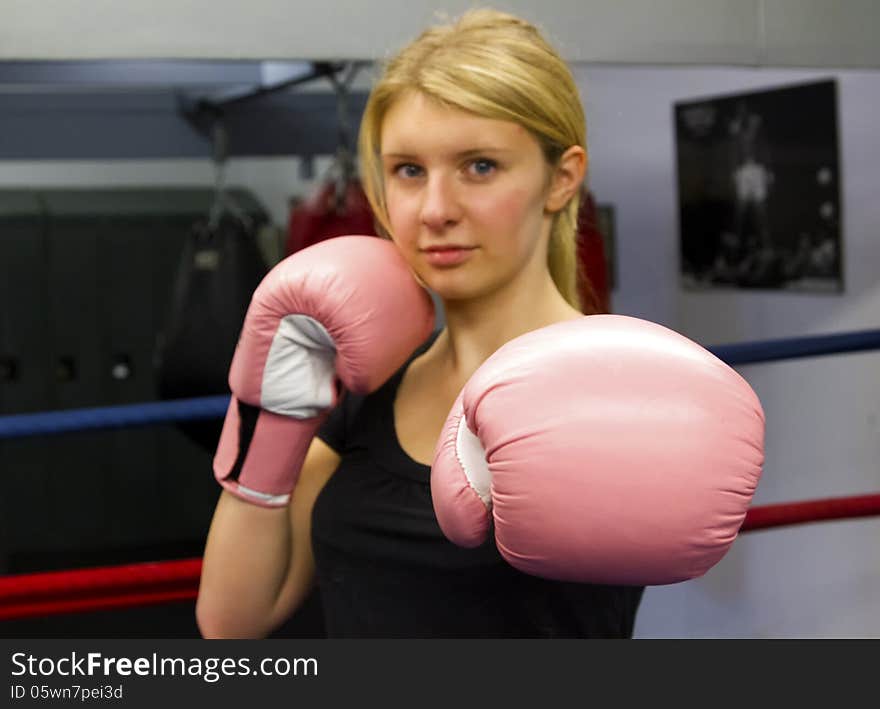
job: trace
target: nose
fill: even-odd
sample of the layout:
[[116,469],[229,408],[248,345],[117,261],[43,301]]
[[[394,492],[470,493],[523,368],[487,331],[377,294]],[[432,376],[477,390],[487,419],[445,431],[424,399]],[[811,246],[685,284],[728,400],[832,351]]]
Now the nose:
[[421,220],[424,225],[433,231],[442,231],[458,222],[461,216],[461,210],[457,195],[453,177],[442,172],[435,172],[430,174],[425,184],[421,209]]

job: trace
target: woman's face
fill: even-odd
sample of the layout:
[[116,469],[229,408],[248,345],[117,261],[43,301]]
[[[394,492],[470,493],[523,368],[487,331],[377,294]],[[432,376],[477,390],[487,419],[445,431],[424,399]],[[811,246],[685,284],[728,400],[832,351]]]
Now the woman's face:
[[545,270],[551,213],[544,211],[550,171],[539,144],[527,130],[515,123],[479,117],[461,110],[443,107],[420,93],[409,93],[397,101],[385,116],[380,137],[385,190],[392,237],[414,272],[444,300],[472,298],[491,293],[515,280]]

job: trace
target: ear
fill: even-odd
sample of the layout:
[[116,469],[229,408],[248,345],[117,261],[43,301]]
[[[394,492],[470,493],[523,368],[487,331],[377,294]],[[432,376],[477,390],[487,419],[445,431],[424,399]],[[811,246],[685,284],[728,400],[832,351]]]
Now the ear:
[[585,149],[576,145],[568,148],[561,157],[554,171],[545,202],[545,210],[549,212],[557,212],[562,209],[577,192],[583,182],[587,166],[587,155]]

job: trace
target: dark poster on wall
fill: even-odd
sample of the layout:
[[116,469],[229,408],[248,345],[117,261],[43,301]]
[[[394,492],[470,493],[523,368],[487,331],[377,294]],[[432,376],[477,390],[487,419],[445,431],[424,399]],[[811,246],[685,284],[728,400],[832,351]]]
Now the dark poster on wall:
[[674,103],[680,219],[681,280],[686,289],[726,288],[777,289],[838,293],[843,291],[842,257],[841,186],[838,150],[837,89],[834,79],[748,93]]

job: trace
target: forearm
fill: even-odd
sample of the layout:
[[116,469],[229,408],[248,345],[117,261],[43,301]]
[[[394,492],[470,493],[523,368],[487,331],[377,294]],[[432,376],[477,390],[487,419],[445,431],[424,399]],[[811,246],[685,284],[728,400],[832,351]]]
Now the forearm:
[[204,637],[253,638],[266,636],[277,623],[274,611],[290,565],[292,542],[288,508],[266,508],[245,503],[224,490],[217,505],[207,539],[196,612],[199,629]]

